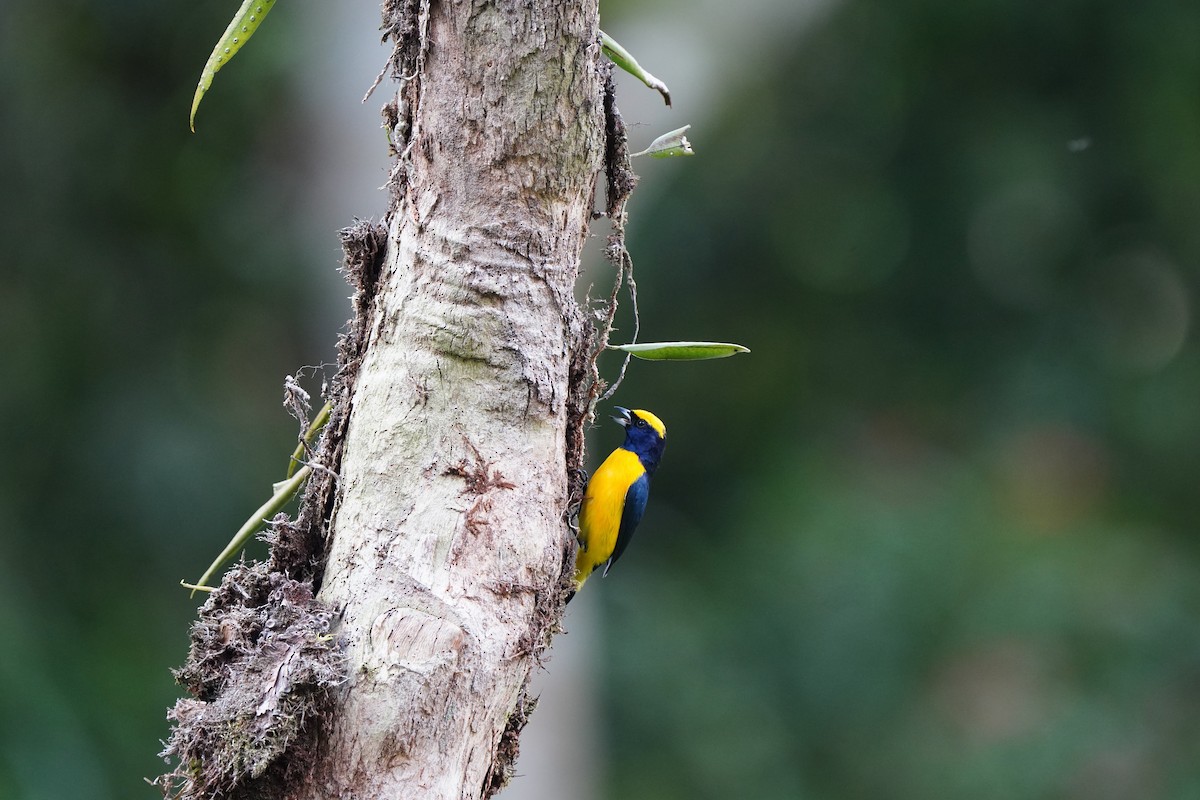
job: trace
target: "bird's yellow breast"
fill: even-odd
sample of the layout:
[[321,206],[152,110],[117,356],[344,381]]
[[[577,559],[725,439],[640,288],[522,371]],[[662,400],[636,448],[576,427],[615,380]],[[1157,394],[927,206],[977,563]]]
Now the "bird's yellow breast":
[[588,483],[579,513],[579,547],[576,562],[575,580],[578,587],[599,566],[609,559],[615,547],[624,506],[625,495],[629,488],[645,471],[636,454],[623,448],[613,451],[595,472]]

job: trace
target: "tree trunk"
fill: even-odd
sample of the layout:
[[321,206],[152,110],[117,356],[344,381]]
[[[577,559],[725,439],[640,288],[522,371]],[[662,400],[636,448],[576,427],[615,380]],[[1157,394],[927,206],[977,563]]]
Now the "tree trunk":
[[396,70],[404,77],[393,113],[393,144],[400,154],[393,176],[386,260],[368,304],[365,351],[353,391],[321,600],[339,615],[332,629],[347,658],[347,677],[322,725],[312,770],[298,797],[472,798],[488,795],[503,785],[526,709],[525,684],[557,614],[568,530],[568,420],[571,397],[587,387],[571,386],[571,367],[587,337],[573,290],[604,152],[603,95],[595,2],[564,4],[549,0],[429,3],[421,10],[410,0],[385,9],[385,29],[397,42]]

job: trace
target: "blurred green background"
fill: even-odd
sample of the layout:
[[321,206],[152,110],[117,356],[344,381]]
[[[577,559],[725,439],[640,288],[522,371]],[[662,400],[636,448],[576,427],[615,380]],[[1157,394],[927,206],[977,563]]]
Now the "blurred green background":
[[[605,754],[598,794],[618,798],[1200,798],[1200,456],[1200,352],[1192,326],[1200,255],[1200,6],[1193,2],[765,2],[738,9],[668,0],[605,4],[606,26],[676,91],[673,113],[630,80],[620,97],[635,146],[689,121],[697,159],[641,163],[630,244],[638,268],[643,339],[722,339],[750,345],[754,355],[699,365],[635,365],[615,402],[652,409],[667,421],[670,445],[639,537],[610,577],[588,588],[604,625],[596,653]],[[372,99],[362,119],[329,108],[310,81],[348,50],[377,41],[372,3],[339,51],[323,22],[347,6],[281,6],[208,97],[191,137],[185,115],[201,64],[237,5],[6,1],[0,8],[0,333],[7,345],[0,503],[0,798],[154,796],[140,781],[161,771],[156,752],[195,605],[175,582],[195,576],[279,476],[296,428],[280,407],[282,375],[330,359],[349,293],[336,276],[336,227],[383,210],[380,192],[316,213],[313,185],[339,170],[328,130],[366,128],[372,158],[385,162]],[[386,53],[338,93],[354,108]],[[593,449],[607,451],[617,435],[601,427]]]

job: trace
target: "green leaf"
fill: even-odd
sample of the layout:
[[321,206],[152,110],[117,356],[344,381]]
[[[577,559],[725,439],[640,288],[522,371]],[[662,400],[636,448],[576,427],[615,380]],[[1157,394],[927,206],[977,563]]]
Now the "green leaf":
[[645,70],[629,52],[605,32],[601,31],[603,52],[618,66],[640,80],[650,88],[654,89],[662,95],[667,106],[671,106],[670,93],[666,84]]
[[741,353],[750,353],[749,349],[741,345],[729,343],[707,342],[660,342],[618,345],[609,345],[610,349],[624,351],[638,358],[646,360],[677,361],[714,359],[727,357]]
[[276,0],[244,0],[241,6],[212,52],[203,70],[194,95],[189,121],[192,132],[195,132],[194,120],[199,104],[211,85],[215,75],[240,49],[250,39],[274,4]]
[[694,150],[685,135],[690,128],[690,124],[659,136],[644,150],[631,154],[631,158],[644,155],[648,155],[654,158],[662,158],[694,155]]

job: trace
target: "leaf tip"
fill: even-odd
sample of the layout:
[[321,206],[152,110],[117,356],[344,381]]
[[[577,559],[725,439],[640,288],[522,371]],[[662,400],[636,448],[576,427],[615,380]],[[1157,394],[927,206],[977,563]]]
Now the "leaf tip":
[[193,134],[196,132],[195,125],[195,119],[199,105],[204,94],[204,89],[200,86],[198,86],[193,98],[189,118],[189,125],[190,129]]

